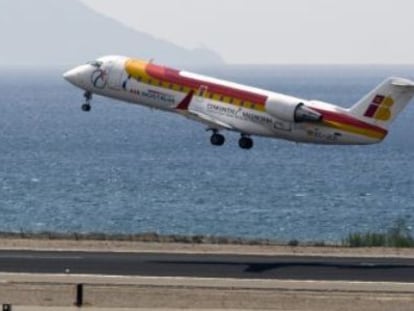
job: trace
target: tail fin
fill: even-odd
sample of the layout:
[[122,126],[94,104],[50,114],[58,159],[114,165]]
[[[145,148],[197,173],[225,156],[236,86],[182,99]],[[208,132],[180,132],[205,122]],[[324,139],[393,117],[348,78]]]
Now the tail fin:
[[406,79],[393,77],[387,79],[370,92],[349,109],[349,112],[356,117],[368,123],[387,129],[396,116],[401,112],[410,101],[414,95],[414,82]]

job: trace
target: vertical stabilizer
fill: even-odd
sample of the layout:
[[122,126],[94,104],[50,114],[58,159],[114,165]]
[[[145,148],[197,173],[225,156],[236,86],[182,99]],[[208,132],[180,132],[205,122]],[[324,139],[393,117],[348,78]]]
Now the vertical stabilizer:
[[406,79],[393,77],[387,79],[370,92],[349,109],[349,112],[356,117],[368,123],[387,129],[396,116],[401,112],[410,101],[414,95],[414,82]]

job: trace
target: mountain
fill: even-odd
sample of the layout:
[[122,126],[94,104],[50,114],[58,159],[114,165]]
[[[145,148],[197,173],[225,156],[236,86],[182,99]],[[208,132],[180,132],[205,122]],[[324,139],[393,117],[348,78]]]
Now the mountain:
[[148,34],[134,30],[112,19],[99,14],[77,0],[0,0],[0,66],[23,66],[46,67],[75,65],[104,55],[113,54],[132,56],[145,59],[154,59],[159,63],[164,63],[176,66],[202,66],[223,63],[221,57],[214,52],[203,48],[191,50],[180,47],[167,41],[158,39]]

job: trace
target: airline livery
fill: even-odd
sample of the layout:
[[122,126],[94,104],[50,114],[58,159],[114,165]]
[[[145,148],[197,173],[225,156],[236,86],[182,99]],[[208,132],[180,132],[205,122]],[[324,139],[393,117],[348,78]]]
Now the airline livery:
[[221,131],[226,130],[240,132],[239,146],[245,150],[253,147],[253,135],[285,139],[297,142],[324,144],[371,144],[380,142],[386,137],[390,124],[414,96],[414,82],[406,79],[393,77],[387,79],[348,109],[317,100],[308,100],[242,85],[171,68],[136,59],[120,56],[106,56],[75,68],[65,73],[63,78],[84,91],[85,102],[82,106],[82,110],[90,112],[92,95],[95,94],[166,111],[173,112],[204,124],[212,133],[210,141],[214,146],[222,146],[226,140]]

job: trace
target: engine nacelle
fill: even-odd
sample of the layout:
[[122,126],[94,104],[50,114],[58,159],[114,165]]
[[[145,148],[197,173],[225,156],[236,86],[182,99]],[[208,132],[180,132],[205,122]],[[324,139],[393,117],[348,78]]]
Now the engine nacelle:
[[284,99],[269,99],[266,104],[266,112],[275,117],[281,120],[288,122],[293,122],[297,123],[304,122],[318,122],[322,120],[322,115],[318,112],[308,107],[303,103],[293,99],[282,98]]

